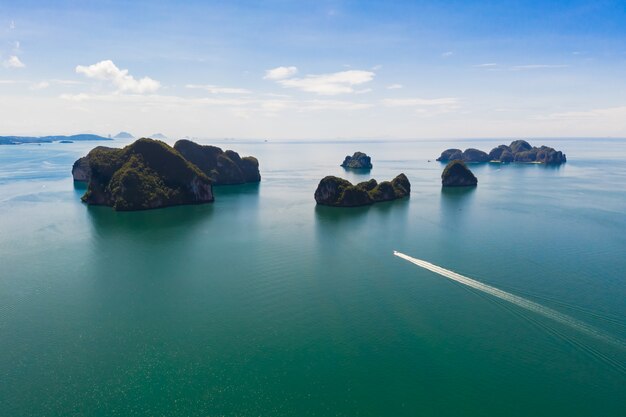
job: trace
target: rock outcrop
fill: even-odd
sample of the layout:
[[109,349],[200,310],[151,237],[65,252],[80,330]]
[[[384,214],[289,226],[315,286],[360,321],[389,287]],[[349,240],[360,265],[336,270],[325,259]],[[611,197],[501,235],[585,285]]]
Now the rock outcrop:
[[463,152],[459,149],[450,149],[443,151],[441,155],[437,160],[442,162],[446,162],[456,160],[461,160],[465,162],[514,162],[531,163],[560,164],[566,162],[566,155],[548,146],[534,147],[524,140],[515,140],[509,145],[500,145],[492,149],[489,154],[479,150],[471,148],[467,149]]
[[360,152],[356,152],[351,156],[346,156],[341,166],[345,168],[358,169],[371,169],[372,167],[371,158],[364,153]]
[[[91,176],[91,171],[89,163],[89,156],[84,156],[75,161],[72,168],[72,175],[74,181],[83,182],[88,182]],[[114,150],[114,148],[100,146],[93,149],[90,153],[97,150]]]
[[404,174],[400,174],[391,181],[384,181],[379,183],[374,179],[359,183],[355,185],[344,179],[332,176],[327,176],[321,180],[314,194],[315,199],[318,204],[339,207],[352,207],[368,205],[384,201],[389,201],[408,196],[410,193],[410,183],[408,179]]
[[200,169],[185,159],[180,153],[163,142],[151,139],[143,138],[121,149],[98,147],[89,152],[87,156],[80,159],[74,164],[73,174],[76,181],[89,180],[88,187],[82,199],[86,204],[111,206],[116,210],[126,211],[151,209],[175,205],[213,202],[212,182]]
[[238,153],[231,150],[224,151],[219,147],[204,145],[200,145],[191,141],[183,139],[176,142],[174,148],[184,157],[189,161],[194,164],[217,185],[224,184],[241,184],[251,182],[259,182],[261,179],[258,160],[252,156],[240,157]]
[[74,181],[83,182],[88,182],[91,175],[91,171],[89,167],[89,161],[86,155],[85,157],[82,157],[75,161],[72,168],[72,174]]
[[490,160],[488,154],[480,150],[472,148],[468,148],[463,152],[462,157],[463,162],[476,162],[478,163],[487,162]]
[[477,179],[471,171],[467,167],[463,161],[455,160],[448,163],[444,169],[441,176],[442,180],[442,186],[447,187],[476,186],[477,184]]
[[448,149],[442,152],[439,158],[435,159],[438,161],[445,162],[453,160],[461,160],[463,155],[463,151],[460,149],[451,148],[453,149]]

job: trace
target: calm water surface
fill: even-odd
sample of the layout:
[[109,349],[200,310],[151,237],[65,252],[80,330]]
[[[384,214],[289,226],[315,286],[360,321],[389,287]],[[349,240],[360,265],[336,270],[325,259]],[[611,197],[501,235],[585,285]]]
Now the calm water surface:
[[[138,416],[623,416],[626,409],[626,349],[610,345],[546,318],[449,280],[393,256],[393,250],[404,252],[564,313],[626,344],[626,140],[544,140],[569,156],[562,167],[487,164],[471,166],[480,181],[477,189],[442,191],[439,179],[443,166],[433,160],[448,146],[490,148],[502,141],[458,141],[366,142],[211,142],[259,158],[263,180],[259,185],[217,187],[215,204],[129,213],[82,205],[70,174],[72,162],[98,144],[89,143],[0,146],[0,416]],[[312,194],[321,177],[333,174],[355,181],[391,179],[404,171],[413,186],[410,199],[354,209],[317,208]],[[358,149],[372,156],[374,169],[366,175],[343,171],[338,163]]]

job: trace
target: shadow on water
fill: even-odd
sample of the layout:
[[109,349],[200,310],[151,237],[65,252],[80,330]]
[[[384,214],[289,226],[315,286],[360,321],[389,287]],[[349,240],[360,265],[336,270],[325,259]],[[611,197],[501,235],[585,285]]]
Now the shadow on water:
[[456,216],[465,209],[469,208],[472,204],[477,187],[473,186],[471,187],[441,187],[441,202],[440,206],[443,214],[450,217]]
[[140,236],[152,236],[157,235],[161,237],[168,231],[175,229],[177,234],[191,231],[200,223],[210,220],[214,209],[214,203],[207,204],[176,206],[152,210],[125,212],[116,211],[109,207],[99,206],[88,206],[87,211],[95,233],[100,237],[104,238],[121,235]]
[[77,181],[73,181],[73,185],[74,189],[78,191],[79,190],[83,192],[83,193],[87,190],[88,186],[88,184],[87,182]]
[[553,171],[559,171],[562,167],[563,164],[540,164],[540,167],[546,170]]
[[355,207],[334,207],[317,204],[315,207],[316,216],[319,220],[342,221],[357,218],[367,214],[388,215],[395,212],[399,212],[401,208],[407,208],[411,198],[402,198],[397,200],[377,203],[370,205]]
[[233,185],[217,185],[213,186],[213,190],[216,197],[217,200],[220,196],[235,196],[239,195],[244,196],[258,196],[260,192],[261,182],[254,183],[250,183]]
[[397,200],[373,204],[373,205],[357,207],[335,207],[320,205],[315,205],[316,228],[332,232],[337,229],[357,227],[363,226],[367,227],[371,226],[371,222],[382,223],[388,220],[397,221],[399,215],[407,216],[410,201],[409,197]]
[[315,207],[315,215],[317,223],[323,223],[330,224],[344,222],[353,222],[359,218],[364,217],[373,206],[349,207],[350,208],[334,207],[317,204]]
[[371,172],[371,168],[354,168],[342,167],[343,171],[347,174],[351,174],[357,176],[369,176]]
[[[247,201],[246,207],[257,204],[260,187],[259,183],[250,184],[217,186],[213,187],[216,201],[212,203],[175,206],[151,210],[134,211],[130,212],[116,211],[109,207],[99,206],[88,206],[87,211],[93,227],[98,236],[105,237],[123,234],[124,235],[137,236],[144,235],[153,236],[166,234],[174,229],[177,236],[192,231],[201,223],[210,221],[214,215],[215,207],[218,203],[226,207],[239,205],[242,199]],[[75,182],[75,191],[84,193],[85,188],[81,188]]]
[[477,186],[468,186],[466,187],[441,187],[441,191],[442,201],[450,202],[455,203],[470,200],[477,189]]
[[334,262],[344,264],[354,257],[366,256],[366,253],[378,252],[386,250],[397,244],[398,240],[406,239],[406,234],[410,201],[409,197],[388,202],[378,203],[368,206],[351,208],[331,207],[317,205],[315,209],[315,236],[318,252]]

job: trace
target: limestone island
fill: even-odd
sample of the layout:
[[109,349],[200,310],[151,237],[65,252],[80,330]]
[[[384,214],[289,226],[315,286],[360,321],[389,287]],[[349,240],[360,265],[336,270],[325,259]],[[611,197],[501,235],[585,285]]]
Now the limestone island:
[[393,200],[409,196],[410,192],[410,183],[407,177],[403,173],[400,174],[391,181],[384,181],[379,183],[374,179],[359,183],[355,185],[344,179],[333,176],[327,176],[321,180],[315,192],[314,196],[317,204],[339,207],[352,207],[370,205],[374,203]]
[[73,176],[76,181],[88,181],[87,190],[81,200],[89,205],[105,205],[121,211],[144,210],[176,205],[205,203],[214,201],[211,180],[194,165],[188,161],[177,151],[163,142],[151,139],[143,138],[121,149],[102,147],[95,148],[86,156],[75,162],[73,169]]
[[252,182],[259,182],[261,179],[258,160],[252,156],[240,157],[237,152],[230,150],[223,151],[221,148],[207,145],[200,145],[194,142],[184,139],[175,142],[174,147],[182,156],[195,165],[217,185],[230,184],[240,184]]
[[534,147],[524,140],[515,140],[509,145],[500,145],[492,149],[489,154],[483,151],[473,148],[469,148],[464,151],[457,149],[448,149],[442,152],[437,161],[446,162],[456,160],[472,163],[491,162],[507,163],[511,162],[528,163],[559,164],[566,162],[566,155],[548,146]]
[[161,141],[148,138],[142,138],[121,149],[100,146],[93,149],[86,156],[79,159],[73,164],[72,173],[74,181],[88,183],[87,190],[82,199],[86,204],[111,206],[116,210],[125,211],[151,209],[176,205],[206,203],[214,201],[212,184],[237,184],[260,181],[259,164],[255,157],[241,157],[234,151],[223,151],[219,148],[211,146],[203,146],[187,140],[179,140],[173,148]]
[[345,168],[356,169],[371,169],[372,167],[371,158],[364,153],[360,152],[356,152],[351,156],[346,156],[341,166]]
[[442,180],[442,187],[453,187],[476,186],[478,181],[474,174],[469,169],[463,161],[459,160],[454,160],[449,162],[443,171],[441,176]]

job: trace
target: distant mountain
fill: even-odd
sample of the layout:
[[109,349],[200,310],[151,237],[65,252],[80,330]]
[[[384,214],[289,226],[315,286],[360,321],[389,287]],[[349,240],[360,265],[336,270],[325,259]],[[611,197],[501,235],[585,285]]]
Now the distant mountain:
[[121,132],[114,136],[114,139],[133,139],[134,137],[133,135],[127,132],[121,131],[123,132]]
[[153,139],[164,140],[168,139],[167,136],[166,136],[161,133],[157,133],[153,134],[149,137]]
[[112,140],[98,135],[90,134],[76,134],[78,135],[65,136],[61,135],[51,136],[31,137],[25,136],[0,136],[0,145],[5,145],[29,143],[49,143],[63,141],[107,141]]

